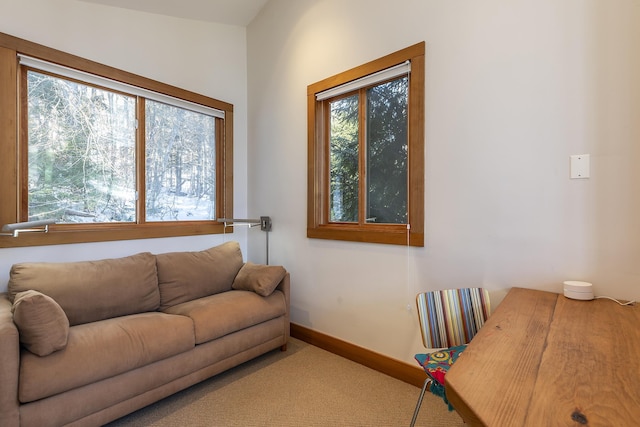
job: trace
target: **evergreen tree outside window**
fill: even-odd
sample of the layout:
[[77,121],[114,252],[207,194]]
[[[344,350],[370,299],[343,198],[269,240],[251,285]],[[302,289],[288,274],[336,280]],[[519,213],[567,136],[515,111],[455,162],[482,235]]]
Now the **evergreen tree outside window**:
[[359,168],[359,156],[358,95],[352,95],[330,102],[330,154],[329,158],[330,180],[330,222],[358,222]]

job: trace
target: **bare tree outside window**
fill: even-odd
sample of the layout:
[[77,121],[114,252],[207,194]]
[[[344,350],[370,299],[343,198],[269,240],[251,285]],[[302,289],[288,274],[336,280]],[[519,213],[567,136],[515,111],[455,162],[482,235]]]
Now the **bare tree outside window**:
[[215,219],[215,190],[216,186],[215,173],[215,117],[158,102],[146,100],[146,221],[205,220]]
[[28,98],[28,160],[29,166],[28,193],[29,219],[54,218],[60,223],[135,222],[135,98],[29,70],[27,74]]
[[[136,98],[107,90],[42,73],[29,71],[27,75],[28,92],[29,152],[29,219],[55,218],[58,223],[103,223],[136,221],[136,183],[135,160],[136,132]],[[155,101],[145,99],[146,161],[146,221],[212,220],[216,218],[215,202],[216,166],[215,117]]]

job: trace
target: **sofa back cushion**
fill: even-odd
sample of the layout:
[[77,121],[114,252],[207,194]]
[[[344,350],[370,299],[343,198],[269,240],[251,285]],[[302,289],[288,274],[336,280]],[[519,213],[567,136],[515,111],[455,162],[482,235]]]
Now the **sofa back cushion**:
[[238,242],[229,242],[206,250],[193,252],[177,252],[158,254],[156,256],[160,294],[160,310],[164,310],[175,305],[192,300],[230,290],[235,277],[244,263]]
[[155,259],[154,255],[147,252],[122,258],[63,263],[20,263],[12,266],[8,286],[9,299],[13,302],[17,293],[28,290],[35,290],[51,297],[63,308],[71,326],[131,314],[157,310],[160,302]]

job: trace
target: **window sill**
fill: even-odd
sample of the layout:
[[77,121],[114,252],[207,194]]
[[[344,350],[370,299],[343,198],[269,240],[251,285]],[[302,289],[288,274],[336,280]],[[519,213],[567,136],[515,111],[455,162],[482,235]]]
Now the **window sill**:
[[378,229],[365,229],[365,227],[355,227],[328,225],[307,229],[307,237],[312,238],[370,243],[389,244],[407,246],[424,247],[424,234],[421,232],[410,232],[408,237],[405,226],[384,226]]
[[[177,225],[160,224],[130,225],[106,226],[99,229],[94,228],[90,230],[56,230],[54,226],[50,226],[49,233],[39,232],[21,233],[18,237],[0,236],[0,248],[5,248],[39,246],[67,244],[113,241],[187,236],[213,234],[221,234],[225,232],[223,224],[211,223],[190,223]],[[226,232],[231,232],[228,227]]]

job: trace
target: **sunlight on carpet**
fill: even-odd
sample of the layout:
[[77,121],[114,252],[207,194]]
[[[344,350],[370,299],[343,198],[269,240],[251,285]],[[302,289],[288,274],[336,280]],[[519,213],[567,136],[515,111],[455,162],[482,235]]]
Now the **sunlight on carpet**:
[[[389,427],[409,425],[420,389],[295,339],[291,339],[286,352],[276,350],[212,378],[109,424],[108,427],[141,426],[175,427],[190,426],[250,427],[283,426],[364,426]],[[457,413],[448,411],[441,399],[426,393],[416,426],[458,427],[464,425]]]

